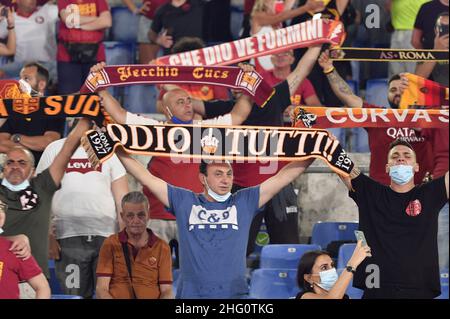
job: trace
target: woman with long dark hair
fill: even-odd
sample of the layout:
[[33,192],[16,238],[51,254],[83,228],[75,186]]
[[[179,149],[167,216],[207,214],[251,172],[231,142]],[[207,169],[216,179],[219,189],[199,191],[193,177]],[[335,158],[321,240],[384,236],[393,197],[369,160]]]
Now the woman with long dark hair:
[[358,242],[352,256],[348,262],[346,267],[340,276],[338,276],[334,263],[328,252],[324,251],[311,251],[304,254],[299,262],[297,274],[297,280],[299,288],[303,290],[297,295],[296,299],[349,299],[345,292],[352,279],[357,267],[366,257],[371,256],[369,246],[362,246],[361,241]]

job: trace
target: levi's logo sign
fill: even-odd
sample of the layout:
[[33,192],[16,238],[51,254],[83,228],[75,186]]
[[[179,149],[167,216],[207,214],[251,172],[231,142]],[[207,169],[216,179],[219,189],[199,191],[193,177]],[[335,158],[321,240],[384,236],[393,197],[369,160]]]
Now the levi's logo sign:
[[66,169],[66,173],[73,172],[77,172],[83,174],[96,171],[101,172],[102,167],[101,165],[95,170],[92,166],[88,159],[71,159],[68,164],[67,168]]

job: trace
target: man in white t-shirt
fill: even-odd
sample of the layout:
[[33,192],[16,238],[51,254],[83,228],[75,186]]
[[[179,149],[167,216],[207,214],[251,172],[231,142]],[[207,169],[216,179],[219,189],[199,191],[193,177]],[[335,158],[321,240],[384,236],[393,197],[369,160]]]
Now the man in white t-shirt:
[[[97,170],[93,169],[83,148],[79,147],[70,160],[61,183],[61,187],[55,194],[52,201],[52,225],[49,237],[49,253],[50,259],[55,259],[55,272],[61,287],[65,294],[79,295],[85,298],[91,298],[95,292],[96,282],[96,270],[98,254],[104,239],[117,232],[122,224],[119,213],[121,199],[128,191],[128,184],[125,170],[116,156],[102,164]],[[65,139],[61,139],[52,143],[46,148],[36,169],[38,174],[50,165],[63,146]],[[67,286],[66,280],[75,270],[68,265],[75,265],[79,271],[79,285]]]
[[[17,0],[17,10],[14,14],[16,35],[16,52],[13,62],[0,66],[0,77],[18,77],[21,69],[24,63],[30,61],[36,61],[42,64],[49,70],[51,79],[56,81],[56,23],[58,20],[58,12],[56,4],[47,3],[41,7],[37,7],[36,0]],[[8,36],[5,18],[0,23],[0,38],[4,39]]]

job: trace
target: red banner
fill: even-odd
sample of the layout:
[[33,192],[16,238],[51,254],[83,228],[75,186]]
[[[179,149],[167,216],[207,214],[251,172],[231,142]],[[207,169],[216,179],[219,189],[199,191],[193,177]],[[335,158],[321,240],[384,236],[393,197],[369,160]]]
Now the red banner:
[[98,72],[91,72],[88,76],[80,91],[81,93],[92,92],[113,86],[120,86],[136,84],[198,84],[215,85],[237,90],[241,90],[252,96],[255,102],[262,107],[274,93],[274,89],[268,83],[264,82],[262,77],[256,72],[244,72],[241,68],[228,66],[223,67],[211,66],[206,67],[200,66],[195,67],[185,66],[166,66],[144,65],[120,65],[118,66],[108,66]]
[[279,52],[319,44],[329,43],[334,46],[338,46],[345,40],[345,34],[343,25],[340,21],[320,20],[312,20],[284,28],[242,39],[196,50],[160,57],[153,63],[160,65],[183,65],[187,66],[202,65],[229,65],[248,60],[255,57],[269,55]]
[[322,107],[303,107],[297,107],[294,111],[294,122],[293,126],[297,127],[316,128],[324,129],[329,128],[377,127],[399,127],[422,128],[448,128],[449,118],[449,110],[439,109],[441,110],[429,109],[397,109],[375,108],[344,108]]

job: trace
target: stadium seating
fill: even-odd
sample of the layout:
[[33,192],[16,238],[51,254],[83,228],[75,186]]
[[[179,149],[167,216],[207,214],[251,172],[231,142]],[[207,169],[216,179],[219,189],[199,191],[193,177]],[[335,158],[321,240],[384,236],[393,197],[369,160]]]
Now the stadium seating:
[[299,290],[296,281],[296,270],[282,269],[257,269],[253,271],[251,278],[249,299],[288,299],[296,296]]
[[81,296],[71,295],[58,294],[54,294],[54,296],[52,293],[51,298],[52,299],[84,299]]
[[318,245],[292,244],[276,244],[274,245],[267,245],[262,248],[261,255],[260,264],[260,268],[283,269],[296,269],[299,261],[302,255],[308,251],[321,249]]
[[318,245],[323,249],[326,249],[329,243],[333,241],[355,240],[354,231],[358,229],[358,222],[317,222],[313,227],[311,242],[311,244]]
[[448,270],[444,270],[443,272],[442,270],[440,277],[441,275],[440,283],[441,281],[441,295],[436,298],[437,299],[449,299],[449,275]]
[[173,279],[173,292],[175,296],[176,294],[177,286],[180,273],[180,269],[176,268],[175,267],[172,271]]
[[366,89],[366,93],[365,100],[367,103],[382,107],[389,107],[387,96],[388,88],[388,79],[371,79],[367,80]]
[[337,268],[345,268],[347,265],[347,263],[351,257],[356,246],[356,244],[344,244],[340,246],[338,255]]
[[123,6],[117,6],[111,8],[112,21],[111,34],[111,39],[114,41],[119,41],[131,43],[136,43],[137,39],[139,20],[139,15],[134,15],[127,7]]
[[239,38],[242,27],[243,17],[243,8],[236,6],[231,6],[231,15],[230,17],[231,21],[230,25],[231,27],[231,31],[233,39],[237,39]]
[[113,41],[104,41],[105,48],[106,60],[107,65],[134,64],[135,60],[135,44],[123,42]]
[[50,259],[48,261],[48,266],[50,274],[50,278],[49,283],[51,291],[52,294],[59,295],[63,293],[63,292],[58,281],[56,276],[55,265],[54,260]]
[[124,89],[124,99],[123,106],[130,112],[139,114],[146,113],[157,113],[156,107],[156,103],[158,95],[158,90],[152,85],[134,85],[130,86],[126,86]]
[[349,145],[346,146],[348,151],[361,153],[365,153],[370,152],[367,131],[363,128],[351,128],[350,131]]

